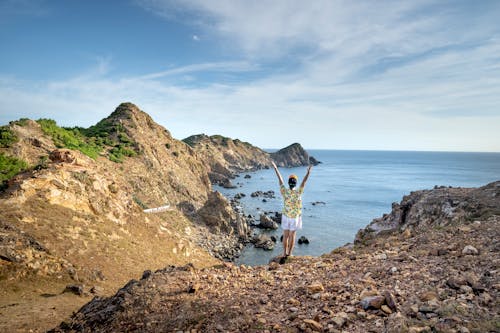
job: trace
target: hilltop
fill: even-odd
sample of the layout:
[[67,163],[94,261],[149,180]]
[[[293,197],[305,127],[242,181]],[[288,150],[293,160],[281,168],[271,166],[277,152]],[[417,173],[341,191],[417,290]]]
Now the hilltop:
[[[447,188],[413,192],[393,207],[393,212],[375,220],[358,234],[355,245],[346,245],[320,257],[292,257],[283,266],[273,261],[269,265],[250,267],[228,264],[218,267],[197,269],[190,265],[175,267],[171,266],[154,272],[145,271],[139,279],[130,281],[113,296],[108,298],[95,298],[52,332],[151,332],[166,331],[199,332],[410,332],[497,332],[500,327],[500,309],[498,301],[500,282],[498,273],[500,224],[500,181],[477,189]],[[382,223],[387,227],[376,227]]]

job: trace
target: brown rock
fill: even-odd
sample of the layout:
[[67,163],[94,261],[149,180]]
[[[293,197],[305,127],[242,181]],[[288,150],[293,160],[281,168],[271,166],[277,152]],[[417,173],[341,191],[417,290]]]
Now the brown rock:
[[392,311],[397,311],[397,305],[396,300],[392,294],[388,291],[386,289],[383,294],[385,301],[385,302]]
[[360,303],[364,310],[373,309],[380,309],[382,305],[385,301],[385,297],[383,296],[370,296],[363,299],[362,299]]
[[393,312],[388,306],[384,304],[384,305],[381,306],[381,310],[386,313],[388,314],[392,314]]
[[308,286],[307,285],[307,289],[309,293],[316,293],[323,292],[324,290],[324,288],[322,284],[320,283],[314,283]]
[[317,331],[322,331],[323,329],[323,325],[322,325],[318,322],[314,320],[310,319],[304,319],[304,323],[311,329]]
[[438,295],[433,291],[428,291],[421,294],[420,293],[419,299],[423,302],[424,302],[432,300],[436,300],[438,299]]

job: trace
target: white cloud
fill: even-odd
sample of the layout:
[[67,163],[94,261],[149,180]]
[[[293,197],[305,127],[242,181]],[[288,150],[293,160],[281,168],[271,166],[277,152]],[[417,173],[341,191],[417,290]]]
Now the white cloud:
[[[17,118],[35,114],[54,118],[66,125],[91,125],[107,115],[122,101],[133,101],[179,138],[202,132],[237,137],[263,147],[279,147],[298,141],[311,148],[453,150],[485,150],[500,151],[500,58],[500,32],[491,10],[457,10],[457,6],[433,1],[404,2],[398,1],[316,1],[307,3],[302,1],[178,1],[142,0],[141,5],[173,21],[179,13],[192,18],[190,23],[202,27],[205,34],[219,37],[219,44],[233,46],[231,56],[236,60],[185,65],[136,76],[110,77],[107,70],[112,64],[112,59],[104,58],[97,62],[96,69],[67,80],[47,82],[19,82],[11,78],[0,78],[0,123]],[[209,73],[241,75],[241,79],[229,85],[223,81],[188,85],[184,82],[196,83],[198,75]],[[246,74],[256,74],[250,80]]]
[[193,35],[192,38],[194,41],[200,41],[200,37],[197,35]]

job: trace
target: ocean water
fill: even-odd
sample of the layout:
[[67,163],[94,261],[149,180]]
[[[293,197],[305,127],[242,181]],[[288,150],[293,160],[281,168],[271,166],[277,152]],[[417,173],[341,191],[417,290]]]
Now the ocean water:
[[[356,232],[378,217],[390,212],[392,203],[401,201],[402,197],[412,191],[432,188],[436,185],[459,187],[477,187],[500,179],[500,153],[415,152],[395,151],[351,151],[329,150],[309,150],[310,154],[323,163],[313,168],[302,198],[303,202],[303,229],[297,232],[297,241],[300,236],[306,236],[311,242],[307,245],[296,245],[293,254],[319,256],[347,243],[353,242]],[[239,192],[247,195],[241,199],[241,205],[246,214],[252,214],[257,220],[261,212],[281,211],[282,201],[277,178],[273,169],[244,173],[232,181],[239,186],[235,189],[214,188],[229,198],[233,198]],[[254,248],[252,244],[247,245],[236,262],[237,264],[254,265],[267,264],[271,258],[282,253],[282,244],[278,241],[282,233],[281,228],[275,231],[255,231],[277,236],[278,242],[273,252]],[[279,168],[285,181],[291,173],[299,175],[299,185],[306,171],[305,167],[298,168]],[[275,199],[252,198],[249,194],[258,190],[265,191],[272,190],[277,194]],[[244,179],[245,174],[251,175],[251,179]],[[311,204],[320,201],[325,204]]]

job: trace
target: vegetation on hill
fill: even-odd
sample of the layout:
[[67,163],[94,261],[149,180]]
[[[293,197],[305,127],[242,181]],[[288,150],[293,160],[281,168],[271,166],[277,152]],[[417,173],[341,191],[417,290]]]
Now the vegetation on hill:
[[0,153],[0,190],[4,188],[8,180],[17,174],[27,169],[29,165],[25,161],[12,157],[8,156],[3,153]]
[[18,139],[14,132],[7,126],[0,126],[0,148],[7,148],[9,147],[14,143],[18,141]]
[[105,150],[106,155],[111,161],[119,163],[123,162],[124,157],[131,157],[138,154],[133,148],[135,143],[126,133],[122,124],[114,124],[110,121],[106,119],[87,129],[79,127],[68,128],[66,127],[59,127],[54,120],[48,119],[39,119],[37,121],[40,125],[44,133],[52,138],[56,147],[78,150],[95,160]]

